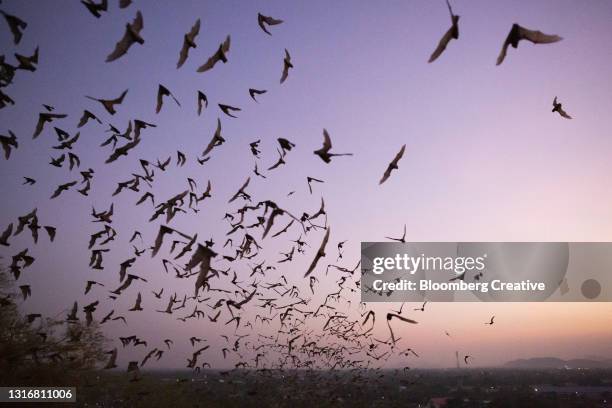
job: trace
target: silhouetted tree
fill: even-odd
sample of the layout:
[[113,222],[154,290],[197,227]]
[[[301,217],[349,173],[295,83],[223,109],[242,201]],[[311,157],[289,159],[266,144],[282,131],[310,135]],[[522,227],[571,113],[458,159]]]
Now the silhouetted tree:
[[80,321],[72,322],[33,315],[22,315],[17,304],[18,296],[14,290],[15,282],[4,270],[0,270],[0,383],[18,385],[75,385],[79,382],[82,373],[94,369],[96,365],[105,359],[104,348],[106,340],[95,322],[88,326]]

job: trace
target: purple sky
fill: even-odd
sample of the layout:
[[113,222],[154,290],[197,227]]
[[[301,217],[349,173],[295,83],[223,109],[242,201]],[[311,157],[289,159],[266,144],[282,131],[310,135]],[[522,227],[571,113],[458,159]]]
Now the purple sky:
[[[409,241],[612,241],[611,124],[612,2],[522,1],[508,2],[454,1],[454,12],[460,15],[460,35],[432,65],[426,61],[451,22],[444,1],[333,2],[239,1],[170,3],[138,1],[123,11],[111,0],[109,12],[97,20],[77,1],[4,1],[0,8],[29,22],[22,41],[15,47],[5,22],[0,20],[0,48],[11,62],[14,51],[28,56],[40,45],[40,65],[35,73],[19,71],[14,85],[6,89],[17,105],[0,110],[0,135],[13,129],[21,144],[8,161],[0,160],[1,228],[37,206],[41,224],[58,226],[57,242],[33,245],[27,233],[15,238],[0,253],[6,259],[27,246],[37,259],[19,281],[31,284],[33,297],[24,302],[24,310],[60,313],[78,299],[80,307],[100,297],[99,319],[112,308],[129,319],[128,329],[118,321],[104,327],[110,337],[137,334],[159,348],[166,337],[175,339],[176,349],[153,367],[182,367],[190,351],[189,336],[205,337],[213,347],[202,359],[220,367],[233,366],[237,358],[221,359],[222,334],[234,334],[233,328],[201,320],[184,323],[150,310],[165,308],[168,293],[193,293],[193,279],[178,280],[164,274],[159,258],[140,257],[130,272],[147,277],[150,284],[131,287],[114,305],[106,300],[106,290],[118,285],[118,264],[133,255],[128,241],[135,228],[146,236],[141,248],[151,245],[159,224],[146,222],[152,213],[151,203],[133,206],[141,194],[129,191],[110,198],[116,184],[139,170],[138,159],[174,158],[170,171],[157,174],[153,190],[158,202],[186,189],[188,176],[198,181],[200,192],[211,179],[213,199],[202,203],[199,214],[179,214],[171,226],[204,240],[214,236],[218,251],[225,240],[227,201],[249,174],[254,202],[270,199],[296,214],[316,212],[323,195],[332,231],[327,257],[315,271],[321,282],[312,304],[336,287],[337,274],[324,275],[326,264],[336,262],[336,242],[348,239],[342,265],[352,268],[359,259],[359,243],[399,235],[406,222]],[[565,357],[612,356],[611,304],[473,304],[431,304],[426,312],[413,315],[421,324],[401,331],[406,345],[417,349],[422,359],[407,364],[424,367],[453,365],[455,349],[475,356],[474,365],[498,364],[512,358],[545,355]],[[54,186],[81,177],[47,165],[56,141],[51,125],[34,142],[31,138],[43,102],[70,116],[53,124],[73,133],[83,109],[94,111],[106,124],[87,123],[75,148],[84,168],[93,167],[96,172],[90,198],[71,191],[49,202]],[[89,215],[92,206],[104,209],[115,203],[114,227],[120,232],[101,272],[88,269],[87,237],[99,229]],[[105,166],[110,149],[100,147],[108,121],[122,130],[135,117],[158,125],[144,131],[142,143],[127,157]],[[552,46],[521,43],[498,68],[494,62],[513,22],[565,38]],[[270,282],[282,273],[308,297],[308,282],[301,278],[323,236],[321,231],[309,234],[310,249],[290,264],[280,264]],[[145,45],[133,45],[127,55],[112,63],[103,62],[139,9],[143,13]],[[254,162],[247,144],[261,138],[260,171],[276,162],[277,137],[285,137],[298,145],[286,158],[287,164],[261,179],[252,174]],[[266,239],[261,259],[276,262],[299,234],[297,227],[283,237]],[[201,75],[195,72],[229,33],[233,37],[228,61]],[[198,17],[203,25],[185,66],[175,69],[182,38]],[[355,153],[326,164],[311,153],[322,145],[322,128],[329,130],[336,151]],[[219,116],[227,142],[213,151],[211,160],[201,167],[195,161],[213,134]],[[130,91],[114,117],[84,95],[114,99],[127,87]],[[388,162],[404,143],[407,150],[398,170],[382,187],[377,184]],[[154,113],[158,83],[166,85],[181,102],[181,109],[167,99],[159,116]],[[257,27],[257,12],[286,20],[268,36]],[[285,47],[290,51],[295,68],[284,85],[279,84]],[[205,91],[211,103],[201,117],[196,116],[196,90]],[[242,107],[238,120],[226,117],[216,107],[217,102]],[[568,121],[550,112],[556,94],[574,120]],[[127,312],[140,289],[146,313]],[[103,281],[108,285],[82,296],[87,279]],[[249,87],[269,90],[256,105],[248,96]],[[237,333],[273,333],[279,327],[255,325],[255,330],[239,329]],[[187,154],[189,162],[183,169],[175,166],[177,148]],[[309,195],[306,175],[326,180]],[[124,350],[119,361],[142,357],[143,351]],[[250,283],[246,262],[233,268]],[[375,331],[383,339],[388,333],[382,317]],[[37,179],[35,187],[20,186],[24,175]],[[350,308],[357,317],[359,293],[353,293]],[[324,319],[310,321],[309,327],[320,332]],[[490,328],[482,325],[494,313],[498,324]],[[166,287],[161,302],[150,293]],[[392,306],[375,305],[372,309],[383,312]]]

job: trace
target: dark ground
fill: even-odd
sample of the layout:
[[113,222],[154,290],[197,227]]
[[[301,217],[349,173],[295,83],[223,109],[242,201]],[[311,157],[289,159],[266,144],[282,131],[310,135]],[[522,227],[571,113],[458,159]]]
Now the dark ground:
[[92,372],[82,375],[77,390],[78,406],[129,407],[317,407],[331,406],[362,407],[425,407],[434,402],[446,402],[446,407],[608,407],[612,398],[612,369],[575,370],[459,369],[455,370],[412,370],[404,372],[400,370],[310,371],[261,371],[247,370],[219,371],[203,370],[199,375],[186,371],[144,371],[139,381],[129,381],[126,373]]

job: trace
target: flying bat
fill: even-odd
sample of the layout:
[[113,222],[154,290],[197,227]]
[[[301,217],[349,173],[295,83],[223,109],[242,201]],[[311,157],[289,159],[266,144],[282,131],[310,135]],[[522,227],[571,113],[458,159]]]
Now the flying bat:
[[505,40],[500,53],[497,59],[496,65],[500,65],[505,59],[508,47],[510,44],[513,48],[517,48],[520,41],[525,39],[535,44],[543,44],[554,43],[562,40],[562,37],[555,35],[551,35],[545,34],[540,31],[527,29],[515,23],[512,27],[506,39]]
[[126,26],[124,35],[120,41],[116,43],[115,48],[112,53],[107,56],[106,62],[111,62],[125,55],[130,47],[135,43],[144,44],[144,39],[141,37],[140,32],[143,27],[143,18],[141,13],[139,10],[134,20],[130,23],[126,24]]
[[386,180],[390,177],[392,170],[400,168],[398,166],[398,161],[402,158],[405,150],[406,145],[404,144],[400,150],[389,164],[383,176],[379,182],[379,185],[383,184]]

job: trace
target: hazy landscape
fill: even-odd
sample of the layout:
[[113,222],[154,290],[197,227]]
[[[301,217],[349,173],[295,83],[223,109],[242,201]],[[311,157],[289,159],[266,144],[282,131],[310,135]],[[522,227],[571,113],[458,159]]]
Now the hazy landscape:
[[93,405],[97,403],[106,406],[162,406],[174,404],[197,407],[214,406],[276,406],[280,407],[299,406],[356,406],[361,407],[384,406],[411,407],[437,406],[454,407],[480,407],[484,406],[517,407],[533,406],[554,407],[606,407],[612,395],[612,370],[523,370],[495,368],[479,369],[415,370],[404,372],[395,370],[347,371],[328,372],[308,371],[263,372],[241,371],[222,372],[206,370],[197,375],[183,370],[151,371],[140,382],[126,383],[122,376],[104,375],[98,379],[91,379],[78,389],[79,403]]

